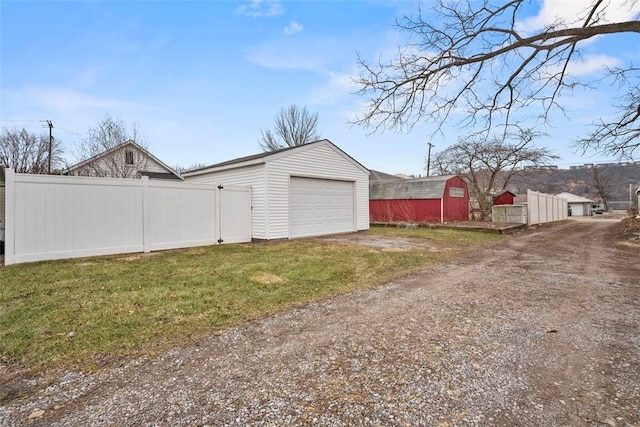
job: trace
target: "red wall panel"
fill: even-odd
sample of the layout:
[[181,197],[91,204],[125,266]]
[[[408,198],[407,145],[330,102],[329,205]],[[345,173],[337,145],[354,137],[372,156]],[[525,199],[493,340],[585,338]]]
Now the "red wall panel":
[[370,219],[374,222],[442,222],[469,221],[469,196],[467,184],[460,178],[456,176],[446,182],[442,204],[440,199],[409,199],[369,200]]

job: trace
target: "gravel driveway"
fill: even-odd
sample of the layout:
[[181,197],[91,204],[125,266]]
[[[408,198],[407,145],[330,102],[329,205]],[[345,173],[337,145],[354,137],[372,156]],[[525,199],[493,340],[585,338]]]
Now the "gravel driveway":
[[129,426],[223,425],[412,426],[514,425],[545,426],[631,426],[640,424],[640,288],[638,251],[617,249],[605,239],[608,222],[573,222],[507,236],[502,244],[372,290],[353,293],[215,335],[195,346],[176,349],[158,359],[136,362],[92,376],[70,371],[46,389],[0,408],[0,425]]

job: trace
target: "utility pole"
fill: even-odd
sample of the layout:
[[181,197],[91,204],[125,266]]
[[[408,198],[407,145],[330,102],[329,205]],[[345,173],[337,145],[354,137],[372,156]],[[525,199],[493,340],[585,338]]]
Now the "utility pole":
[[49,128],[49,136],[48,157],[48,168],[47,173],[51,174],[52,153],[52,139],[53,141],[52,133],[53,125],[51,120],[46,120],[47,124]]
[[427,162],[426,177],[429,177],[430,175],[430,163],[431,153],[431,149],[434,145],[430,142],[428,142],[428,155]]

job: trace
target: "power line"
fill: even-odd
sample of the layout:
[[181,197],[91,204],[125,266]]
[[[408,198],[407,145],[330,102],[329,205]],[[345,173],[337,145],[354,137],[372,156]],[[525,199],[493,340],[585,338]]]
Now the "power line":
[[12,119],[0,119],[0,122],[42,122],[46,120],[30,120]]
[[55,128],[58,129],[75,135],[78,136],[82,137],[83,135],[77,133],[60,127],[59,126]]

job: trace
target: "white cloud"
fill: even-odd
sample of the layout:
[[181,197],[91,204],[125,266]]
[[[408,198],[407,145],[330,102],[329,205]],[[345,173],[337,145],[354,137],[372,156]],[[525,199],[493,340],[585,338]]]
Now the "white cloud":
[[351,108],[351,104],[354,100],[352,94],[360,88],[353,82],[352,76],[357,72],[354,68],[349,72],[342,72],[326,71],[327,80],[322,84],[311,89],[308,96],[308,103],[318,105],[335,105],[341,102],[346,102]]
[[[581,24],[588,14],[593,3],[593,0],[542,0],[542,5],[537,15],[518,23],[517,28],[522,31],[531,32],[538,30],[555,23],[561,23],[567,26]],[[640,13],[640,2],[636,2],[625,0],[611,0],[608,2],[604,2],[605,6],[601,7],[601,22],[617,22],[632,19]]]
[[38,107],[60,112],[67,112],[77,110],[93,109],[114,110],[133,106],[130,103],[108,98],[101,98],[62,88],[51,88],[30,86],[25,88],[20,91],[25,100],[29,100],[34,107]]
[[236,13],[243,15],[254,17],[271,17],[281,15],[284,11],[284,10],[279,0],[251,0],[250,3],[241,6],[236,9]]
[[575,76],[581,76],[603,71],[605,67],[613,68],[620,65],[621,61],[620,59],[606,55],[591,55],[584,58],[584,60],[578,61],[573,61],[569,64],[567,72]]
[[303,27],[300,23],[293,21],[291,21],[284,29],[284,33],[287,35],[292,35],[299,32],[302,32],[304,28]]
[[248,53],[247,58],[250,62],[267,68],[276,69],[288,69],[321,71],[327,68],[327,64],[336,60],[336,51],[331,47],[336,45],[336,40],[329,38],[305,38],[299,37],[290,39],[277,39],[265,42],[260,45],[255,47]]
[[322,60],[318,57],[294,50],[286,51],[269,47],[251,52],[248,56],[248,60],[255,64],[267,68],[278,69],[315,70],[323,65]]

